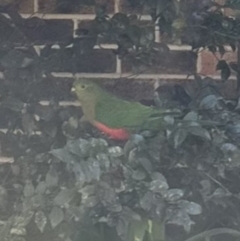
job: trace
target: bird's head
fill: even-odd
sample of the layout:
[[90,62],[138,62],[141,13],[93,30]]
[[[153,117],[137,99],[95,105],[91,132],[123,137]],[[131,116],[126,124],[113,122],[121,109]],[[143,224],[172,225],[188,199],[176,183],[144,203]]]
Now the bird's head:
[[95,83],[89,80],[83,79],[77,79],[73,84],[71,91],[76,94],[80,101],[85,101],[93,99],[95,99],[101,91],[100,87]]

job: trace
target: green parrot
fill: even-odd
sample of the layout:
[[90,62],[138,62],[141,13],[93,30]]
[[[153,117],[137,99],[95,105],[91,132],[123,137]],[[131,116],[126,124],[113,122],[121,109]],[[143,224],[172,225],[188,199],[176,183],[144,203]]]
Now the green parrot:
[[159,131],[167,124],[164,120],[165,115],[175,114],[179,115],[179,112],[173,112],[143,105],[141,103],[137,102],[123,100],[104,90],[97,84],[89,80],[76,80],[73,84],[72,91],[75,92],[81,104],[85,119],[102,132],[112,139],[119,140],[125,140],[129,139],[130,135],[139,131],[144,130]]

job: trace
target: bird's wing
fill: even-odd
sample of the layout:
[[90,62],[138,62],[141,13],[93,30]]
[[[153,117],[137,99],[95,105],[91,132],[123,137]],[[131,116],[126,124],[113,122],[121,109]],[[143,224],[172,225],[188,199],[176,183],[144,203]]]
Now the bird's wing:
[[95,120],[106,125],[113,128],[127,128],[131,129],[131,128],[135,129],[137,127],[141,126],[149,117],[153,112],[154,114],[154,109],[150,107],[146,106],[143,105],[137,102],[131,102],[123,100],[112,98],[111,101],[107,100],[102,100],[96,103],[95,110]]

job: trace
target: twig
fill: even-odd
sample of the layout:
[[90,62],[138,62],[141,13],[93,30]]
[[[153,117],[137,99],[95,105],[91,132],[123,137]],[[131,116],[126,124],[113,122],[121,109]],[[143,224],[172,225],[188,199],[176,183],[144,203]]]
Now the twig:
[[204,172],[205,175],[217,184],[229,194],[232,193],[218,181],[207,173]]
[[204,238],[213,236],[223,234],[228,234],[233,236],[240,237],[240,232],[236,230],[228,228],[215,228],[217,229],[213,229],[205,231],[190,238],[184,241],[195,241],[199,239],[204,239]]

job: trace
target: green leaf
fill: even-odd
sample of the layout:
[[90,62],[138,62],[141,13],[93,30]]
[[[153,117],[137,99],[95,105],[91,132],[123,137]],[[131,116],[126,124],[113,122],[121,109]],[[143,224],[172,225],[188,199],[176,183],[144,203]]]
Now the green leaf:
[[49,153],[51,154],[60,160],[66,163],[69,163],[75,160],[74,156],[65,149],[63,148],[59,149],[55,149],[50,151]]
[[225,6],[231,8],[235,10],[240,10],[240,1],[238,0],[227,0],[225,4]]
[[187,131],[193,135],[200,137],[207,140],[211,140],[211,136],[208,131],[200,126],[189,126],[187,129]]
[[202,207],[198,204],[194,202],[190,202],[186,200],[179,200],[178,202],[178,206],[182,209],[187,213],[191,215],[198,215],[202,213]]
[[238,73],[239,69],[238,64],[234,62],[230,62],[229,65],[231,69],[237,73]]
[[129,24],[129,19],[126,14],[121,13],[118,13],[114,14],[111,20],[112,23],[114,27],[118,28],[122,30],[125,30]]
[[214,53],[218,50],[217,49],[215,45],[210,45],[212,46],[208,46],[209,51],[213,53]]
[[225,60],[220,60],[217,65],[216,68],[216,70],[221,70],[221,76],[222,80],[227,80],[229,77],[231,73],[230,67],[229,66]]
[[132,221],[130,224],[130,228],[129,228],[127,241],[143,241],[145,235],[148,230],[149,226],[148,222],[145,218],[144,220],[138,221]]
[[68,190],[70,189],[63,189],[63,191],[62,189],[54,199],[55,204],[59,206],[62,206],[69,203],[74,197],[76,193],[76,190],[74,189]]
[[170,202],[174,202],[178,200],[183,197],[184,194],[183,190],[175,188],[176,189],[171,189],[167,190],[167,192],[165,196],[165,199]]
[[64,214],[61,208],[57,207],[53,207],[49,215],[49,219],[53,230],[56,226],[57,226],[62,222],[64,218]]
[[174,137],[173,136],[174,142],[174,148],[177,148],[183,143],[187,136],[187,132],[183,129],[178,129],[177,131],[173,133]]
[[44,231],[45,227],[47,223],[47,219],[44,213],[42,212],[44,211],[39,210],[41,211],[36,212],[35,215],[34,221],[36,225],[42,234]]
[[229,43],[230,47],[231,47],[233,52],[237,51],[236,50],[236,44],[234,43]]
[[224,69],[222,69],[221,74],[221,76],[222,80],[226,81],[226,79],[227,81],[230,76],[231,72],[229,67],[228,67]]
[[166,240],[165,233],[165,222],[153,221],[148,220],[150,221],[148,222],[151,222],[150,228],[149,232],[151,236],[151,240],[154,241],[164,241]]
[[24,192],[24,196],[26,197],[30,197],[34,195],[35,191],[34,187],[31,181],[26,181],[26,182],[23,192]]
[[48,173],[47,173],[45,182],[47,187],[55,187],[58,185],[59,177],[58,179],[58,174],[55,168],[56,167],[51,167]]
[[185,19],[183,18],[178,18],[174,20],[172,24],[172,27],[176,29],[176,30],[180,30],[184,28],[186,25]]
[[222,58],[225,53],[225,49],[224,46],[218,46],[218,47],[219,52],[221,56]]

